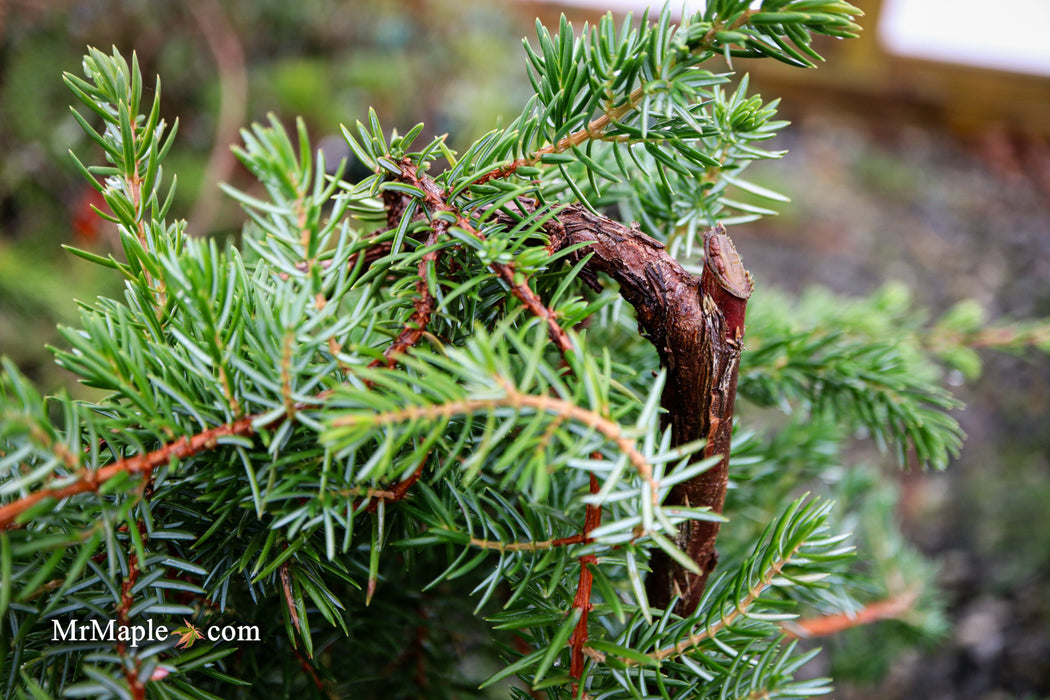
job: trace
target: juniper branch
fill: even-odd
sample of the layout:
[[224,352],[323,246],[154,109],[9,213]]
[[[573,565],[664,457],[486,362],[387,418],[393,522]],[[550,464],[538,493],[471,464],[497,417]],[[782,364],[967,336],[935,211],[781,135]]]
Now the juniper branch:
[[[572,344],[552,312],[529,286],[527,277],[518,271],[513,263],[492,262],[490,266],[532,314],[544,321],[551,339],[562,354],[572,351]],[[430,177],[419,174],[416,165],[408,158],[403,158],[398,165],[401,170],[400,180],[416,188],[424,193],[424,202],[433,220],[441,212],[453,215],[456,226],[479,240],[485,240],[485,235],[466,219],[460,210],[448,203],[446,194]]]

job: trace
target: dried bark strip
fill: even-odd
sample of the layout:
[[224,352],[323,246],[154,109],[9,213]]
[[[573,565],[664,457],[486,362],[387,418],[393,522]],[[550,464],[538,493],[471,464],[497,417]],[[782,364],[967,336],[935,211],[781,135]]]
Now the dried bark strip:
[[[744,315],[753,284],[723,227],[719,226],[705,235],[705,265],[700,279],[686,271],[659,243],[634,226],[628,227],[573,205],[559,215],[557,225],[548,227],[554,250],[581,243],[590,243],[580,254],[591,254],[584,280],[596,285],[595,272],[604,272],[619,283],[622,297],[634,306],[643,335],[654,345],[669,375],[661,399],[675,446],[703,438],[708,441],[702,456],[722,455],[721,462],[693,479],[675,486],[664,504],[711,508],[715,512],[722,512],[728,480],[728,461]],[[705,521],[691,521],[680,526],[675,543],[700,567],[700,575],[689,572],[661,551],[654,552],[647,587],[650,603],[663,609],[678,595],[677,613],[688,616],[695,609],[717,561],[715,545],[720,523]]]

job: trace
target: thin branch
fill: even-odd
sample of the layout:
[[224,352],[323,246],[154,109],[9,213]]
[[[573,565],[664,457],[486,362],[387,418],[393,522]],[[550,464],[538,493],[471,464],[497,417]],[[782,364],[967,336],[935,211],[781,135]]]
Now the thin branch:
[[[130,611],[134,604],[133,592],[140,573],[138,556],[132,547],[128,557],[128,571],[121,584],[121,595],[119,603],[116,609],[117,627],[126,628],[130,626]],[[139,678],[141,667],[141,659],[129,656],[126,642],[118,641],[116,650],[122,661],[122,668],[132,696],[133,700],[145,700],[145,686]],[[145,536],[143,523],[139,520],[136,524],[141,536]],[[132,541],[129,535],[129,543]]]
[[341,697],[325,684],[323,680],[314,666],[296,647],[292,647],[292,652],[299,661],[302,669],[310,678],[317,689],[323,693],[325,697],[335,700]]
[[870,624],[887,619],[898,619],[911,612],[918,597],[918,590],[910,590],[901,594],[867,604],[859,611],[832,614],[786,622],[780,626],[789,637],[809,638],[827,636],[839,633],[851,628]]
[[972,348],[1007,348],[1030,345],[1043,346],[1050,343],[1050,325],[1041,325],[1029,326],[1021,324],[982,328],[976,331],[959,331],[935,327],[924,341],[924,346],[935,353],[960,345]]
[[[580,574],[572,608],[581,609],[581,615],[570,638],[570,677],[572,681],[572,696],[576,697],[579,690],[579,683],[583,675],[584,659],[584,651],[588,638],[588,620],[589,612],[592,607],[591,599],[593,580],[593,573],[589,566],[597,564],[597,555],[587,553],[579,558]],[[588,503],[586,507],[583,534],[586,542],[591,542],[590,533],[601,525],[602,509],[600,505]],[[600,489],[597,477],[591,473],[589,486],[591,495],[598,493]]]
[[[145,205],[143,200],[142,191],[143,178],[139,174],[143,169],[141,155],[136,155],[132,173],[123,177],[125,193],[133,207],[137,224],[135,233],[140,244],[144,250],[150,250],[146,236],[146,226],[143,219]],[[143,269],[143,276],[154,300],[154,311],[160,321],[166,301],[165,283],[163,279],[154,279],[148,269]],[[133,143],[137,142],[137,129],[136,122],[133,118],[130,122],[130,138]],[[130,113],[133,107],[129,101],[127,107]],[[97,215],[102,215],[99,211],[95,210]]]
[[659,650],[648,655],[653,659],[659,661],[679,656],[702,643],[733,623],[738,618],[743,616],[788,562],[791,557],[787,557],[769,570],[756,585],[749,590],[747,595],[728,613],[723,615],[718,621],[696,633],[689,636],[672,646]]
[[[427,639],[430,633],[429,618],[425,605],[421,601],[417,606],[417,612],[420,622],[416,625],[411,643],[406,646],[400,655],[394,658],[377,673],[378,677],[387,678],[396,674],[401,674],[411,665],[413,669],[413,679],[416,685],[416,697],[426,697],[425,691],[430,684],[426,672],[426,661]],[[415,663],[411,664],[413,658]]]
[[[251,436],[256,432],[253,422],[262,416],[252,415],[201,432],[192,436],[180,438],[152,452],[123,459],[95,470],[85,469],[80,471],[73,482],[62,486],[42,488],[6,505],[0,507],[0,528],[7,529],[21,528],[23,524],[14,522],[18,516],[42,500],[49,498],[59,500],[87,492],[97,492],[104,483],[122,473],[133,475],[150,475],[155,468],[167,464],[175,459],[183,459],[217,447],[219,439],[230,436]],[[280,415],[264,427],[270,427],[283,421],[285,417]]]
[[589,140],[601,140],[608,127],[636,108],[644,93],[644,86],[639,86],[631,94],[626,102],[618,107],[604,113],[590,122],[583,128],[564,137],[555,143],[539,148],[531,156],[519,158],[507,164],[493,169],[481,175],[473,181],[474,185],[484,184],[494,179],[503,179],[513,174],[520,168],[538,163],[544,155],[561,153],[579,146]]
[[[223,393],[231,412],[234,416],[241,414],[241,408],[240,403],[236,396],[226,371],[226,366],[224,362],[217,362],[218,376]],[[215,346],[220,348],[224,346],[219,329],[216,329],[213,339]]]
[[[637,87],[628,95],[627,99],[616,107],[608,108],[582,128],[552,143],[538,149],[528,156],[522,157],[483,173],[474,180],[472,184],[477,185],[484,184],[494,179],[505,179],[522,167],[534,165],[540,162],[544,155],[562,153],[568,150],[578,147],[588,141],[606,140],[605,132],[610,127],[638,108],[646,94],[648,86],[643,84]],[[718,22],[694,45],[685,48],[685,53],[695,53],[714,50],[718,33],[726,28],[722,22]],[[748,8],[727,28],[734,32],[749,21],[753,11]]]
[[[489,266],[504,282],[532,314],[544,321],[548,329],[548,334],[563,355],[571,351],[573,346],[567,335],[557,322],[555,315],[539,298],[529,285],[527,276],[518,272],[513,263],[503,263],[493,262]],[[430,212],[446,212],[455,216],[455,225],[472,236],[480,240],[486,240],[484,234],[477,230],[462,214],[458,209],[448,204],[445,196],[435,182],[427,176],[420,176],[411,160],[405,157],[399,164],[402,173],[399,179],[419,189],[424,192],[424,204]]]
[[[96,470],[81,470],[75,481],[60,487],[42,488],[6,505],[0,506],[0,529],[19,529],[25,524],[16,522],[17,517],[45,498],[61,499],[88,492],[97,492],[104,483],[122,473],[151,475],[154,469],[176,459],[184,459],[217,448],[220,438],[231,436],[253,436],[258,431],[252,424],[262,416],[257,414],[244,417],[236,421],[218,426],[189,437],[183,437],[152,452],[123,459]],[[425,456],[414,473],[406,480],[398,483],[388,490],[374,489],[350,489],[339,492],[345,495],[361,495],[370,499],[378,499],[390,502],[403,499],[408,490],[419,478],[426,459]],[[272,428],[289,419],[288,415],[282,415],[259,427]],[[320,399],[330,394],[332,390],[327,390],[314,397]],[[296,404],[296,410],[302,410],[307,404]]]
[[482,549],[496,550],[500,552],[529,551],[537,551],[586,543],[590,539],[583,533],[575,535],[541,541],[531,541],[507,542],[470,538],[470,545]]
[[659,505],[659,482],[653,477],[653,470],[647,459],[638,449],[634,440],[625,436],[621,425],[593,411],[581,407],[571,402],[547,395],[523,394],[507,380],[496,377],[504,391],[503,397],[465,399],[430,405],[412,405],[390,411],[367,414],[344,415],[333,419],[332,426],[347,427],[368,423],[377,426],[422,420],[450,419],[456,416],[502,407],[509,407],[520,410],[526,408],[574,420],[601,433],[623,453],[650,487],[654,507]]
[[[414,303],[414,311],[398,337],[385,351],[382,358],[376,358],[368,365],[372,368],[384,363],[387,367],[395,365],[397,356],[405,353],[420,341],[436,307],[436,300],[430,291],[428,281],[430,265],[436,263],[440,253],[436,249],[427,251],[418,264],[416,288],[417,298]],[[431,232],[424,245],[428,247],[435,245],[447,228],[447,223],[439,220],[434,222]]]
[[402,500],[407,494],[409,490],[418,480],[422,474],[423,469],[430,454],[429,450],[423,457],[409,478],[401,481],[396,484],[387,491],[370,490],[369,498],[371,502],[367,505],[366,512],[374,512],[381,501],[388,503]]
[[416,658],[416,663],[414,673],[416,685],[424,694],[430,683],[426,672],[427,646],[427,641],[430,631],[427,610],[421,603],[417,608],[420,619],[413,642],[413,652]]

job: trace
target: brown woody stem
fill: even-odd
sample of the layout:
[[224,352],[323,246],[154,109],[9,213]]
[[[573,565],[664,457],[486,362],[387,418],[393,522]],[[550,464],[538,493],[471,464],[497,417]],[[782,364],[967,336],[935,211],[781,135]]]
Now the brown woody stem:
[[[590,243],[583,252],[592,256],[587,267],[590,275],[603,271],[619,283],[621,295],[634,306],[643,334],[653,343],[668,374],[661,401],[675,446],[702,439],[707,441],[702,457],[722,455],[721,461],[703,473],[673,488],[664,504],[707,508],[721,514],[727,488],[730,439],[745,310],[753,285],[729,237],[720,225],[705,235],[705,263],[700,279],[686,271],[659,243],[633,226],[629,228],[574,205],[562,212],[551,232],[552,247],[558,249],[584,242]],[[691,521],[681,525],[675,543],[700,567],[700,574],[690,572],[661,551],[654,552],[647,587],[650,604],[663,609],[677,596],[676,613],[687,616],[695,609],[717,561],[715,545],[720,523],[708,521]]]
[[[573,604],[573,609],[580,608],[581,614],[569,641],[571,651],[570,658],[570,676],[572,680],[572,696],[577,697],[584,666],[584,648],[588,640],[588,614],[592,607],[591,600],[593,581],[593,574],[589,567],[597,563],[597,558],[593,553],[579,557],[580,572],[577,589]],[[591,542],[590,532],[601,525],[602,507],[596,504],[588,504],[585,509],[584,542]],[[590,477],[590,494],[596,494],[600,489],[597,477],[592,473]]]
[[[686,413],[671,414],[674,443],[699,438],[707,439],[702,457],[722,456],[718,463],[696,477],[675,486],[666,499],[665,504],[708,508],[717,513],[722,513],[727,489],[732,426],[746,305],[752,289],[751,279],[724,229],[719,226],[705,235],[705,261],[700,281],[703,296],[702,311],[704,329],[708,336],[700,342],[702,355],[696,375],[669,377],[662,403],[670,411],[680,406]],[[700,567],[700,574],[691,573],[672,560],[661,550],[656,551],[651,561],[652,573],[646,587],[651,602],[658,607],[666,607],[674,596],[679,596],[676,612],[684,617],[695,610],[711,573],[716,568],[718,556],[715,545],[720,527],[719,521],[692,521],[680,526],[678,544]]]

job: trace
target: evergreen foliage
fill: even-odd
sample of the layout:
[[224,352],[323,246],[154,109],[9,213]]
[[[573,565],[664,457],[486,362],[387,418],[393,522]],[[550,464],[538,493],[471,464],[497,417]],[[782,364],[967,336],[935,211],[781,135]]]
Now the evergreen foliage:
[[[770,291],[755,294],[740,374],[741,406],[726,514],[663,503],[668,490],[713,466],[699,442],[675,445],[660,416],[665,373],[613,284],[599,284],[584,246],[554,247],[551,232],[571,205],[639,223],[652,242],[695,269],[705,229],[771,213],[753,201],[783,199],[741,177],[749,162],[778,155],[759,146],[784,125],[742,78],[702,68],[712,57],[765,56],[803,67],[817,59],[813,35],[850,36],[859,10],[836,0],[721,1],[675,26],[666,8],[653,22],[615,24],[611,16],[576,36],[567,21],[526,48],[534,96],[517,119],[454,154],[441,138],[416,146],[420,125],[403,134],[383,128],[376,114],[343,130],[356,158],[374,174],[356,183],[331,175],[300,122],[290,135],[277,119],[245,130],[237,155],[262,185],[258,192],[229,191],[248,215],[239,246],[189,237],[169,212],[173,188],[160,167],[177,131],[159,118],[160,82],[147,109],[138,64],[92,49],[84,59],[84,78],[65,76],[80,104],[76,119],[104,152],[105,165],[76,164],[104,196],[124,250],[121,257],[71,252],[124,278],[124,297],[81,304],[78,328],[64,328],[55,360],[86,384],[110,393],[97,404],[41,395],[6,361],[0,394],[0,687],[3,697],[570,697],[806,697],[829,692],[830,680],[795,677],[818,649],[794,641],[812,616],[861,615],[869,602],[923,590],[930,572],[919,564],[894,568],[877,546],[854,549],[849,527],[861,515],[880,523],[893,506],[877,478],[850,477],[843,448],[858,429],[905,461],[943,468],[962,443],[937,358],[972,368],[968,347],[979,330],[959,313],[930,327],[895,288],[857,303],[814,295],[795,305]],[[649,605],[644,582],[654,548],[695,570],[674,539],[680,523],[723,519],[722,560],[696,611],[684,617]],[[161,620],[184,635],[146,643],[52,640],[54,625],[74,620],[135,625]],[[259,642],[185,641],[188,630],[221,624],[258,625]],[[1010,336],[1013,344],[1046,343],[1045,328],[1032,326]],[[938,620],[909,607],[917,631],[935,632]],[[755,409],[770,405],[792,415],[779,425]]]

